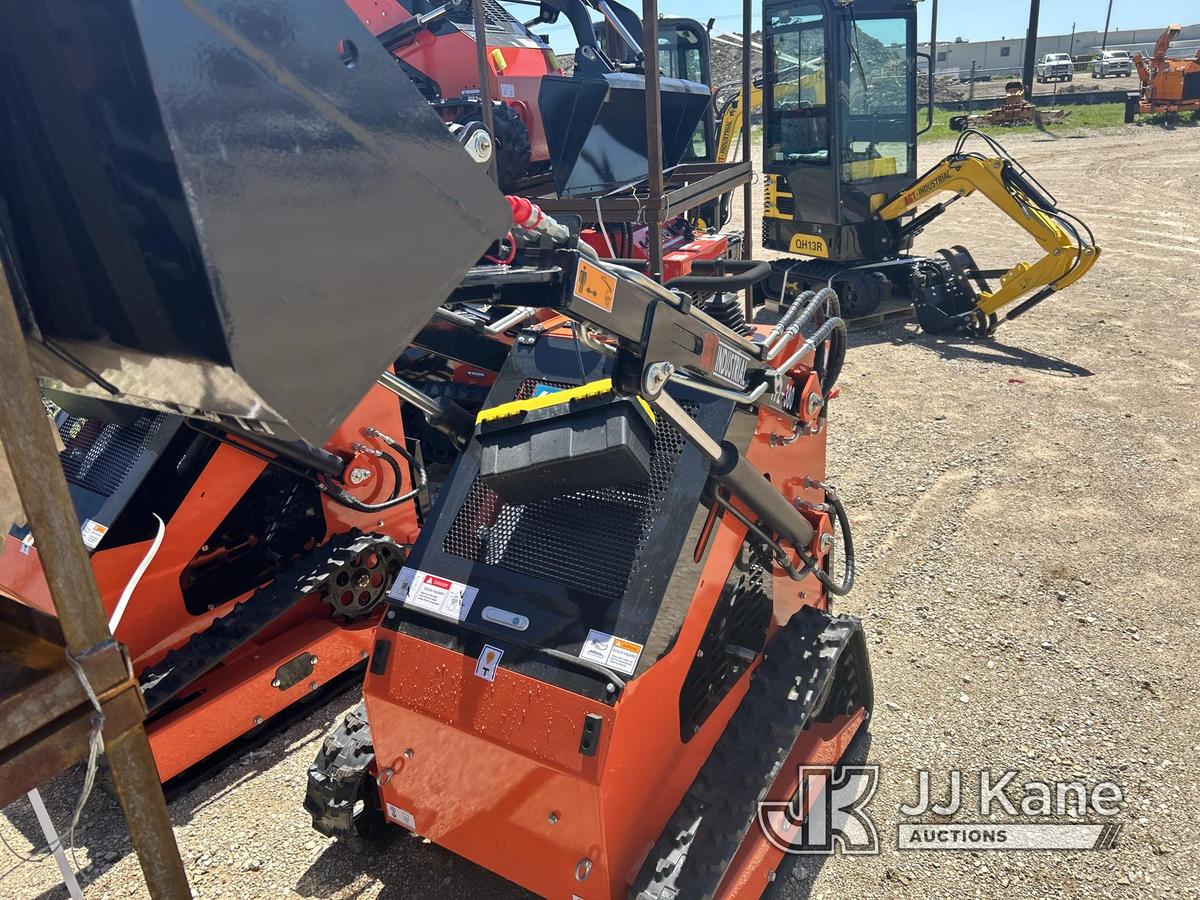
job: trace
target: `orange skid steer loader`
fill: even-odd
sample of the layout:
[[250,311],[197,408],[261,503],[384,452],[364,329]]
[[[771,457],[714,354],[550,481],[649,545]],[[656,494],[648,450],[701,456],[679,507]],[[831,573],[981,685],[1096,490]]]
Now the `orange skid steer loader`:
[[353,841],[383,839],[403,829],[421,835],[543,896],[583,898],[757,896],[767,889],[804,814],[804,801],[774,829],[759,827],[757,800],[788,809],[797,795],[799,766],[837,763],[871,719],[872,689],[865,640],[858,620],[831,614],[830,599],[851,589],[854,562],[847,514],[835,490],[825,482],[828,410],[847,345],[834,291],[803,293],[777,324],[728,327],[703,312],[702,294],[740,290],[769,276],[768,263],[732,264],[730,276],[680,276],[664,286],[597,255],[573,234],[555,243],[528,241],[506,271],[474,271],[463,288],[554,310],[572,326],[520,337],[503,366],[431,516],[391,591],[366,674],[363,703],[328,736],[310,771],[305,805],[319,831]]

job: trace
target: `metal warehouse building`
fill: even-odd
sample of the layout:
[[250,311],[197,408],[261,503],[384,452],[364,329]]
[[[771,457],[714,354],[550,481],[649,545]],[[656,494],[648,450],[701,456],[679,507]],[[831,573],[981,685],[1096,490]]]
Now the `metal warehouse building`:
[[[966,41],[958,39],[938,43],[936,71],[948,74],[968,74],[974,61],[977,74],[1018,72],[1022,66],[1026,41],[1023,37],[985,41]],[[1036,56],[1054,52],[1065,52],[1077,57],[1098,53],[1103,43],[1103,33],[1098,31],[1080,31],[1073,34],[1042,36],[1037,39]],[[1169,23],[1164,22],[1160,27],[1131,30],[1109,31],[1106,48],[1113,50],[1151,52],[1157,39]],[[1200,23],[1186,26],[1172,45],[1171,56],[1192,56],[1200,46]],[[928,53],[928,43],[919,48]]]

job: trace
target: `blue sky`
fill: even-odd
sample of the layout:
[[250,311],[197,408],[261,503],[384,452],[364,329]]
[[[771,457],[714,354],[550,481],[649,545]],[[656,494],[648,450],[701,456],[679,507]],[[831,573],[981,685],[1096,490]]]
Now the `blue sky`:
[[[971,41],[1023,36],[1028,23],[1028,0],[1006,0],[990,3],[979,0],[939,0],[938,42],[960,36]],[[1111,29],[1163,28],[1172,23],[1190,24],[1200,22],[1200,4],[1193,0],[1113,0]],[[1043,34],[1068,34],[1074,21],[1079,31],[1103,30],[1107,3],[1103,0],[1042,0],[1039,31]],[[737,0],[659,0],[660,13],[683,15],[705,22],[709,16],[717,18],[714,32],[741,31],[741,3]],[[574,45],[570,29],[559,25],[549,30],[552,44],[558,51],[569,51]],[[922,0],[918,6],[920,39],[928,40],[932,0]],[[529,18],[530,7],[513,7],[515,14]],[[756,29],[762,0],[753,0]],[[640,14],[640,0],[623,0]]]

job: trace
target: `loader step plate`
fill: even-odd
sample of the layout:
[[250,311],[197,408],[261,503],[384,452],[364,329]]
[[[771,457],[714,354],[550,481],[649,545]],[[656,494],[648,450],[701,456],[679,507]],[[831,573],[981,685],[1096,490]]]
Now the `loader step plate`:
[[860,621],[846,616],[833,617],[806,606],[773,639],[746,695],[646,860],[629,894],[639,900],[670,900],[677,897],[706,898],[714,896],[731,861],[756,821],[756,803],[774,783],[794,744],[808,724],[824,716],[848,713],[860,706],[866,707],[865,730],[871,709],[870,676]]

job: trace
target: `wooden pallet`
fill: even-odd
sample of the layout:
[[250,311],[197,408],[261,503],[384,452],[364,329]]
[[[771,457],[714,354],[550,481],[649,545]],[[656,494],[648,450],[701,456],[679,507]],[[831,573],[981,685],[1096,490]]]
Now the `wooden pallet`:
[[875,311],[867,315],[848,319],[847,326],[850,331],[859,331],[881,326],[890,322],[911,319],[916,315],[911,300],[896,298],[891,298],[881,303]]

